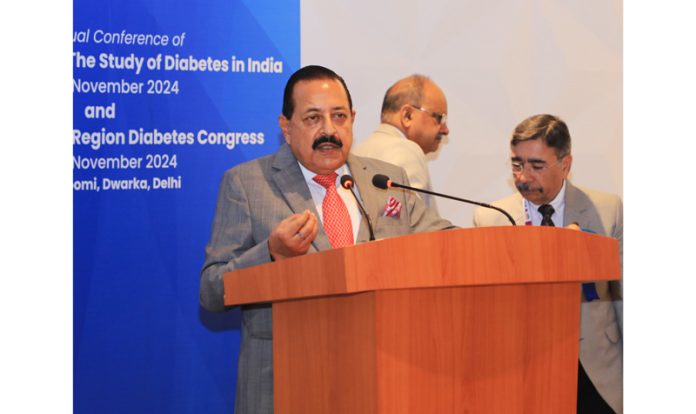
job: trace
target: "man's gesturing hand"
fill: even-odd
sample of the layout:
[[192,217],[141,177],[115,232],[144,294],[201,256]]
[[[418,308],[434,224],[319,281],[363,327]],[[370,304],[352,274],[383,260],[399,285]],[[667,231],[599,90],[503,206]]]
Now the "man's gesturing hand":
[[311,243],[316,237],[318,230],[318,220],[316,216],[307,209],[302,214],[294,214],[283,220],[274,228],[269,237],[268,245],[271,256],[274,260],[281,260],[285,258],[305,254],[308,250]]

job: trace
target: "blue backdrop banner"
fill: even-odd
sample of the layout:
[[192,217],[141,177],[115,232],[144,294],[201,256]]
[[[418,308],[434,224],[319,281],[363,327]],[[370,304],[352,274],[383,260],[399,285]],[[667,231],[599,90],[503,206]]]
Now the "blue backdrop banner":
[[241,162],[274,152],[282,140],[277,124],[285,81],[300,65],[300,1],[268,1],[78,0],[74,2],[73,58],[74,346],[74,405],[76,413],[230,413],[233,409],[239,334],[238,313],[210,314],[198,305],[199,274],[212,221],[218,185],[224,171]]

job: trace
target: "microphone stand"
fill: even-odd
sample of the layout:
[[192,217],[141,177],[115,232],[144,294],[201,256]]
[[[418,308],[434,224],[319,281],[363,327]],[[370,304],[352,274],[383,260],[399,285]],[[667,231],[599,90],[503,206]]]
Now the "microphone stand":
[[500,212],[506,216],[513,226],[517,225],[516,224],[513,218],[504,210],[498,207],[489,204],[465,199],[452,196],[423,189],[416,188],[400,184],[389,180],[388,182],[388,186],[406,189],[418,192],[421,192],[432,195],[446,198],[458,201],[476,205],[496,210]]

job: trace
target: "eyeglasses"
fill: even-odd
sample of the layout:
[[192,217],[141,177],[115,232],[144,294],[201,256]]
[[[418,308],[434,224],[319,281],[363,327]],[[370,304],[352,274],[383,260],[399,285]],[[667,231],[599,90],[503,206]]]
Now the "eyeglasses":
[[562,155],[564,156],[559,157],[557,162],[551,164],[547,164],[543,161],[539,160],[533,160],[525,162],[521,161],[511,161],[511,167],[513,174],[521,174],[525,170],[525,166],[530,164],[531,168],[530,172],[537,174],[543,174],[547,170],[561,163],[563,159],[566,155]]
[[413,108],[426,113],[433,117],[439,125],[444,126],[447,122],[447,114],[445,113],[440,113],[427,110],[425,108],[409,104],[409,105],[413,107]]

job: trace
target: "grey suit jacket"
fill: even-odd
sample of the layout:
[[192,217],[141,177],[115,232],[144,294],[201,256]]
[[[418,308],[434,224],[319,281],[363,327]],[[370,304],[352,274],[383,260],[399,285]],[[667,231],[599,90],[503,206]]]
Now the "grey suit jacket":
[[[622,281],[615,282],[596,282],[599,299],[588,303],[583,299],[581,307],[580,348],[579,357],[585,370],[598,391],[609,405],[618,413],[623,413],[623,351],[622,328],[623,323],[622,310]],[[566,180],[564,224],[576,223],[601,235],[618,238],[620,253],[622,257],[623,225],[623,211],[621,199],[615,195],[576,187]],[[474,223],[475,227],[510,225],[509,221],[500,213],[491,209],[477,208],[474,214]],[[517,193],[491,204],[505,209],[518,224],[524,224],[525,218],[521,195]]]
[[[269,262],[268,237],[278,223],[292,214],[308,210],[318,215],[308,187],[295,158],[287,145],[283,145],[275,154],[239,165],[225,173],[220,186],[211,237],[206,249],[206,255],[200,282],[200,304],[210,311],[224,311],[222,277],[225,272]],[[414,194],[395,189],[381,190],[371,185],[372,176],[378,173],[385,174],[399,182],[409,182],[403,169],[381,161],[349,155],[348,164],[365,207],[372,220],[376,239],[421,232],[451,228],[452,224],[425,207],[423,201]],[[270,305],[242,306],[242,338],[239,361],[235,413],[240,414],[273,413],[272,329]],[[328,237],[321,226],[308,253],[331,249]],[[389,196],[394,196],[402,203],[400,217],[386,217],[382,215]],[[366,221],[361,220],[357,243],[369,241],[369,233]]]

